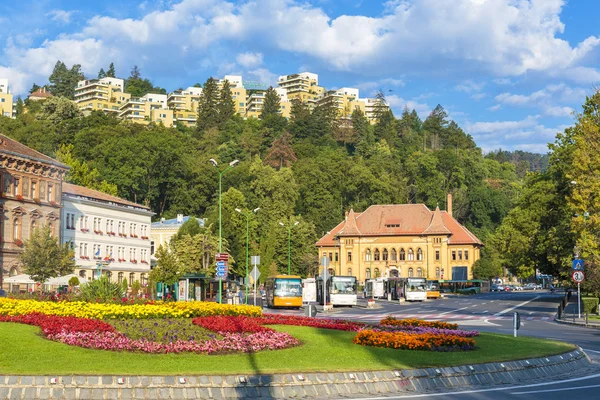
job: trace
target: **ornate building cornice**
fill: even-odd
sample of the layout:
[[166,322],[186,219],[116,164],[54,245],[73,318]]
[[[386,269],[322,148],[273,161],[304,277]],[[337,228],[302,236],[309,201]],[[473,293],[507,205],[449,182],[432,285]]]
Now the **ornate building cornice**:
[[21,157],[8,153],[0,153],[0,167],[7,170],[38,176],[44,178],[54,179],[62,181],[67,170],[67,169],[39,160],[34,160]]

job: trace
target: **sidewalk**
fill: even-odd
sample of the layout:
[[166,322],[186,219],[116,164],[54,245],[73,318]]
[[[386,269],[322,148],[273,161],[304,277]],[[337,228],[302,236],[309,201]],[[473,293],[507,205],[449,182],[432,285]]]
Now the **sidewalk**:
[[[578,309],[578,300],[577,293],[573,292],[571,297],[565,308],[561,319],[558,318],[558,313],[555,318],[555,322],[572,325],[600,329],[600,319],[596,319],[588,318],[586,322],[586,317],[583,311],[583,306],[581,309],[581,317],[579,316]],[[591,318],[592,314],[589,315]]]

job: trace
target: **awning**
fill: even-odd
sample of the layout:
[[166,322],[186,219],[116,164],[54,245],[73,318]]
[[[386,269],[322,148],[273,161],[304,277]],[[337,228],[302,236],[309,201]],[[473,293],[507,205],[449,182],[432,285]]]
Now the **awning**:
[[46,284],[60,286],[65,286],[69,284],[69,280],[74,277],[78,278],[80,284],[87,284],[88,280],[75,274],[69,274],[64,276],[52,278],[47,281]]
[[16,275],[11,277],[7,277],[3,279],[4,283],[13,284],[33,284],[37,283],[35,282],[31,279],[29,275],[23,274],[19,274],[21,275]]

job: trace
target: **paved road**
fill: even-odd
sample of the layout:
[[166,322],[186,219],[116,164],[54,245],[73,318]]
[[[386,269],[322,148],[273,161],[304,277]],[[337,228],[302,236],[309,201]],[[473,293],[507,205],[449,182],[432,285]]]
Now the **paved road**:
[[567,397],[574,396],[584,399],[591,399],[598,398],[600,387],[600,374],[595,374],[587,377],[574,378],[554,383],[544,383],[497,388],[469,390],[449,393],[436,393],[390,397],[374,397],[364,399],[366,400],[377,400],[429,398],[434,398],[437,400],[502,400],[510,399],[519,400],[563,400]]
[[[520,313],[522,325],[518,335],[524,335],[559,340],[576,344],[587,350],[600,354],[600,330],[558,324],[553,321],[558,305],[564,294],[560,293],[552,294],[546,290],[537,291],[497,292],[468,296],[459,296],[422,302],[406,303],[390,302],[383,300],[377,302],[379,309],[366,309],[365,307],[335,308],[333,312],[319,313],[318,317],[340,318],[368,322],[377,322],[389,315],[401,318],[413,318],[451,322],[463,327],[488,332],[513,334],[512,317],[515,311]],[[265,310],[265,312],[273,312],[289,314],[302,315],[304,311],[288,310]]]

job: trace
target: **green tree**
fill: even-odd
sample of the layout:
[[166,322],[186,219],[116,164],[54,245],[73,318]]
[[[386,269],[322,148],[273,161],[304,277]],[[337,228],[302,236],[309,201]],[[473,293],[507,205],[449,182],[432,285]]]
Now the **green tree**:
[[111,62],[109,66],[109,68],[106,72],[106,77],[112,77],[114,78],[116,73],[115,70],[114,63]]
[[73,273],[75,266],[74,257],[74,253],[70,248],[68,244],[61,245],[56,237],[53,237],[50,226],[46,225],[32,230],[29,240],[25,241],[24,246],[24,250],[20,257],[20,261],[24,267],[24,272],[30,276],[36,283],[45,283],[48,279]]
[[277,169],[290,166],[297,158],[293,150],[291,143],[291,136],[289,132],[285,132],[273,141],[272,145],[267,154],[264,161],[267,164]]
[[141,72],[137,65],[134,65],[131,71],[130,75],[125,81],[125,85],[124,92],[129,93],[134,97],[141,97],[149,93],[166,94],[166,89],[159,87],[155,87],[150,80],[141,77]]
[[231,86],[228,80],[224,80],[221,88],[217,106],[218,112],[218,122],[219,126],[224,127],[225,123],[229,121],[235,114],[235,103],[232,96],[231,90]]
[[98,74],[98,79],[105,78],[107,76],[106,73],[103,68],[101,68]]
[[275,89],[271,85],[265,93],[265,95],[262,110],[260,116],[260,118],[264,120],[271,116],[276,116],[280,115],[280,98]]
[[37,90],[41,88],[41,86],[40,86],[35,83],[33,83],[31,89],[30,87],[29,94],[30,94],[37,91]]
[[219,101],[219,95],[217,81],[210,76],[204,84],[198,107],[198,114],[196,127],[199,132],[203,132],[209,129],[217,127],[220,121],[219,116],[219,111],[218,107]]
[[72,154],[74,147],[73,145],[62,145],[56,154],[56,158],[63,163],[69,166],[70,168],[65,178],[66,181],[75,184],[116,196],[118,192],[118,189],[116,185],[108,183],[107,181],[100,178],[100,172],[95,168],[91,168],[87,162],[76,159]]
[[179,261],[172,245],[170,243],[165,245],[160,245],[157,249],[155,255],[158,264],[149,272],[149,279],[153,282],[161,282],[168,285],[175,284],[184,273],[185,273]]
[[64,97],[53,96],[43,101],[40,112],[37,116],[38,119],[43,119],[51,121],[54,124],[60,124],[68,120],[71,120],[79,117],[82,115],[77,105],[70,100]]
[[24,103],[20,96],[17,96],[16,105],[16,115],[17,117],[23,114],[24,108]]
[[73,65],[70,70],[66,66],[63,62],[57,61],[53,71],[48,80],[50,81],[49,90],[55,96],[62,96],[68,99],[72,100],[74,96],[74,92],[78,81],[84,79],[83,73],[81,70],[81,65],[77,64]]

